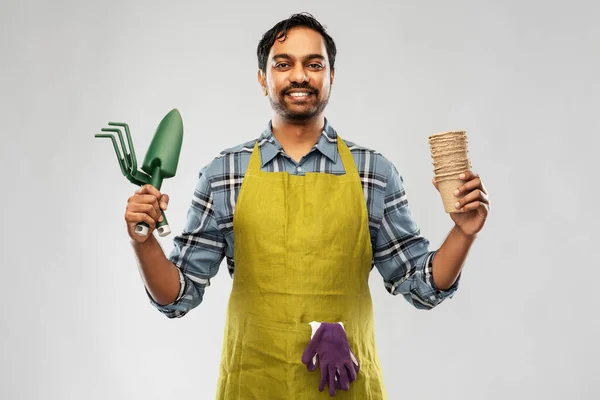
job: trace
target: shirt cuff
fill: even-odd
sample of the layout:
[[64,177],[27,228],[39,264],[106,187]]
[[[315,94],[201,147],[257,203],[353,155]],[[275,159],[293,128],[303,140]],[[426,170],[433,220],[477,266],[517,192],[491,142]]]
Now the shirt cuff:
[[152,305],[160,310],[167,311],[170,307],[174,305],[180,301],[185,291],[185,284],[186,284],[184,276],[180,268],[177,268],[178,271],[180,287],[178,295],[172,303],[164,305],[161,305],[156,302],[146,288],[146,292]]
[[446,298],[451,298],[458,289],[462,273],[461,271],[452,286],[446,290],[440,290],[436,285],[433,278],[433,261],[438,250],[431,252],[426,262],[426,269],[425,267],[426,275],[426,280],[433,292],[437,298],[442,300]]

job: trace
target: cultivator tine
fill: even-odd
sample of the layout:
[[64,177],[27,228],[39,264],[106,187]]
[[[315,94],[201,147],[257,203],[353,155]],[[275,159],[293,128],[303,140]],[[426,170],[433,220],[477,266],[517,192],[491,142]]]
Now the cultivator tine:
[[137,161],[135,152],[128,125],[129,124],[117,122],[109,122],[108,125],[111,126],[118,126],[124,128],[127,140],[129,150],[130,154],[131,170],[133,171],[137,171]]
[[141,179],[136,173],[137,171],[132,169],[132,165],[137,165],[136,161],[132,161],[132,155],[127,153],[127,150],[120,130],[113,128],[102,128],[102,132],[114,132],[118,135],[121,146],[121,151],[119,151],[118,145],[114,134],[96,134],[95,137],[100,137],[111,138],[123,175],[131,182],[136,185],[141,186],[148,182]]
[[113,146],[119,162],[119,165],[124,176],[128,177],[130,174],[125,164],[125,160],[121,155],[115,138],[114,135],[110,134],[96,134],[95,137],[100,138],[109,138],[112,140]]
[[102,128],[101,130],[104,132],[113,132],[117,133],[120,142],[123,155],[125,159],[125,163],[127,168],[131,175],[132,171],[136,171],[132,168],[132,164],[131,155],[129,151],[128,153],[126,146],[122,133],[120,129],[112,128]]

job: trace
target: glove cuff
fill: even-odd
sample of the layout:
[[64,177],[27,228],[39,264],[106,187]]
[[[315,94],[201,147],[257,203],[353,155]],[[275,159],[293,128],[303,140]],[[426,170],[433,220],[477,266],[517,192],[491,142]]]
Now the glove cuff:
[[[311,339],[313,338],[316,332],[319,328],[321,326],[322,322],[313,321],[308,324],[312,327]],[[345,331],[345,328],[342,322],[336,322],[340,325],[341,325],[343,330]]]

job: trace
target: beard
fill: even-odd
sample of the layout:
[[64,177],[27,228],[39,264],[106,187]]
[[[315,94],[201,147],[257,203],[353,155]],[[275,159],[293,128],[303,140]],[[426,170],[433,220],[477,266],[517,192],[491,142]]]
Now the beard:
[[[280,91],[277,96],[269,96],[270,103],[274,111],[279,115],[286,120],[294,122],[301,122],[309,120],[322,113],[328,104],[330,93],[329,93],[326,99],[320,99],[319,96],[320,92],[315,88],[310,86],[306,83],[298,85],[299,84],[292,85]],[[311,96],[315,96],[316,102],[311,104],[309,103],[301,105],[301,110],[293,110],[286,101],[286,93],[292,89],[306,89],[312,92]]]

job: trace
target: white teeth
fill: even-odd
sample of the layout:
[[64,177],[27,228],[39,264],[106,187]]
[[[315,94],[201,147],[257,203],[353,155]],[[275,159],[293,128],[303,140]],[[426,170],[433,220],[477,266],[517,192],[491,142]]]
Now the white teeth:
[[293,93],[289,93],[289,95],[295,97],[300,97],[307,96],[311,93],[303,92],[291,92]]

